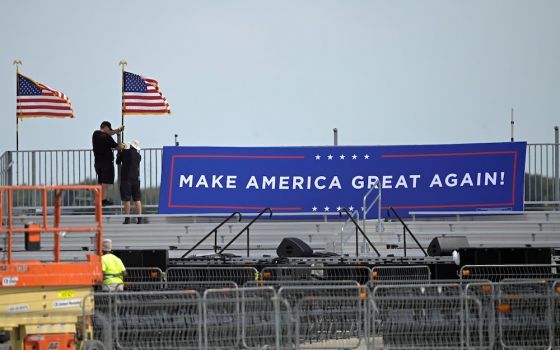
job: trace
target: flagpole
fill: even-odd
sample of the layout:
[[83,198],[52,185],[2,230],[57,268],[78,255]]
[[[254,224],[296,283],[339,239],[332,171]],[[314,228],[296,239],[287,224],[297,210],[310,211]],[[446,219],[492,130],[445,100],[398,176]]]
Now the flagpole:
[[19,126],[18,109],[18,105],[17,98],[19,91],[19,65],[23,65],[22,64],[21,60],[17,59],[16,58],[13,62],[14,65],[16,65],[16,151],[19,151]]
[[[122,67],[121,76],[121,124],[124,128],[124,116],[125,104],[123,96],[125,88],[124,83],[124,78],[125,66],[127,65],[127,61],[123,60],[121,60],[118,64]],[[121,134],[121,142],[125,143],[124,142],[124,129]]]

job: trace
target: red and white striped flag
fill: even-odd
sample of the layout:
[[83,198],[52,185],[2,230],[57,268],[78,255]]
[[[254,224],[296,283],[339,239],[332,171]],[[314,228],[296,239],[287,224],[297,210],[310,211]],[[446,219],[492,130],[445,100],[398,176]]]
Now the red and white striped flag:
[[140,114],[170,114],[171,112],[170,107],[167,100],[159,90],[158,82],[154,79],[145,77],[128,72],[123,72],[123,83],[124,83],[122,100],[123,100],[122,112],[127,115]]
[[18,81],[17,88],[17,118],[41,117],[62,118],[74,118],[71,102],[66,95],[43,84],[36,82],[29,78],[18,73],[17,76]]

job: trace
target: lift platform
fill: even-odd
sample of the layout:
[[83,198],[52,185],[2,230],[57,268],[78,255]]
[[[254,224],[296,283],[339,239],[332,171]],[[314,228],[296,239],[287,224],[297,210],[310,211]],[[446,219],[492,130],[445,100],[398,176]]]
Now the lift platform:
[[[27,350],[42,350],[71,349],[79,348],[82,341],[86,340],[91,327],[89,320],[94,308],[92,295],[94,286],[101,283],[103,277],[101,263],[102,221],[101,186],[18,186],[16,187],[0,187],[0,238],[4,243],[3,256],[0,261],[0,349]],[[86,227],[66,227],[61,224],[62,196],[67,191],[85,192],[93,197],[95,205],[94,225]],[[84,260],[76,261],[62,261],[61,256],[61,237],[67,234],[91,233],[95,233],[96,247],[95,252],[85,252]],[[16,223],[14,219],[14,194],[39,196],[42,204],[42,214],[37,223]],[[52,260],[42,261],[32,259],[34,250],[40,249],[41,234],[52,234]],[[26,255],[29,259],[15,259],[13,250],[15,238],[20,241],[25,238]]]

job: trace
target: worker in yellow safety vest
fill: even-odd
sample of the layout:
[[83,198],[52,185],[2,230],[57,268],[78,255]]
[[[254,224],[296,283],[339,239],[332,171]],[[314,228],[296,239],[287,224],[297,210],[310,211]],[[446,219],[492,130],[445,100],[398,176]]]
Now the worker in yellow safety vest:
[[124,291],[124,282],[123,280],[126,275],[126,269],[121,259],[111,253],[112,251],[112,241],[109,239],[103,239],[102,246],[103,256],[101,257],[103,274],[103,291],[115,292],[116,291]]

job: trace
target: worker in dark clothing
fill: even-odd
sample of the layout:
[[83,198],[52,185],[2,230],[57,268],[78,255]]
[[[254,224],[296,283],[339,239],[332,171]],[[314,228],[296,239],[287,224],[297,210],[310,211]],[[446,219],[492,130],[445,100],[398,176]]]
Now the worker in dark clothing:
[[100,129],[95,131],[92,136],[92,142],[94,157],[94,165],[97,176],[98,184],[101,184],[102,188],[102,205],[112,205],[113,203],[108,199],[109,191],[109,185],[114,184],[114,156],[113,149],[119,149],[119,145],[114,140],[112,136],[113,135],[120,133],[124,130],[124,125],[114,130],[111,127],[111,123],[107,121],[103,121],[100,126]]
[[137,219],[137,224],[147,223],[147,221],[142,219],[142,209],[140,183],[140,163],[142,158],[139,153],[140,149],[140,145],[138,140],[133,140],[130,145],[118,153],[116,162],[121,165],[120,176],[120,193],[124,211],[127,216],[122,224],[130,224],[130,217],[129,217],[131,209],[131,198],[135,203],[136,212],[139,216]]

